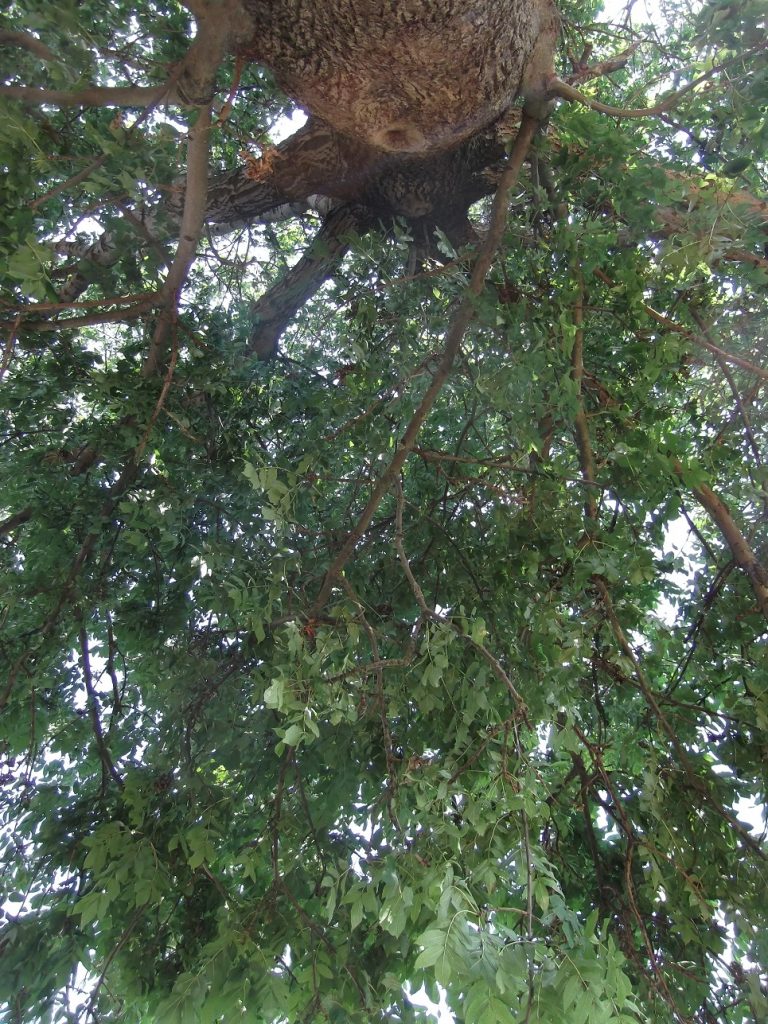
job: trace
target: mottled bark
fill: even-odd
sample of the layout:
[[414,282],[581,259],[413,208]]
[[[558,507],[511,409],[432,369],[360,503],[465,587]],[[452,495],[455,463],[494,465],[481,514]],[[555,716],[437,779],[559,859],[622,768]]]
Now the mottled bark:
[[454,146],[493,121],[521,94],[535,107],[545,101],[559,21],[551,0],[405,0],[396,4],[385,0],[242,0],[256,30],[245,52],[270,67],[287,93],[342,134],[391,153],[422,152]]

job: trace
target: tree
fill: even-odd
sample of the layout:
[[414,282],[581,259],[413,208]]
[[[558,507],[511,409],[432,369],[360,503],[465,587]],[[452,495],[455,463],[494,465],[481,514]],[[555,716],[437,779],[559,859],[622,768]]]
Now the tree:
[[[662,25],[598,21],[591,0],[561,4],[562,31],[543,2],[369,3],[117,3],[13,1],[1,19],[3,489],[2,876],[0,995],[8,1021],[354,1021],[422,1019],[412,993],[443,994],[459,1022],[745,1022],[765,1019],[768,1006],[763,812],[768,744],[765,341],[768,204],[765,197],[766,15],[760,1],[667,4]],[[308,123],[280,143],[275,134],[300,101]]]

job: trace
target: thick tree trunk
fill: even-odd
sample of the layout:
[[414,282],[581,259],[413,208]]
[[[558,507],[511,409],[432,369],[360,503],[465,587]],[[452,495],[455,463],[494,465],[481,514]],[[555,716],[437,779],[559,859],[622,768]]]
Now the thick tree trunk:
[[391,153],[422,152],[453,146],[493,121],[521,94],[533,105],[544,101],[559,22],[552,0],[341,0],[242,0],[256,28],[247,54],[270,67],[287,93],[343,135]]
[[[205,223],[221,230],[297,214],[312,204],[325,211],[339,203],[365,212],[367,226],[401,216],[410,222],[426,252],[438,227],[458,246],[473,236],[466,214],[471,203],[491,191],[504,157],[504,147],[494,124],[520,94],[529,110],[544,109],[559,19],[551,0],[297,0],[195,0],[198,36],[178,70],[178,88],[185,97],[207,96],[217,62],[227,46],[270,67],[285,90],[312,114],[307,126],[263,158],[215,179],[208,191]],[[309,253],[283,289],[261,301],[253,349],[269,350],[288,317],[328,274],[330,264]],[[78,298],[90,281],[88,262],[108,265],[118,257],[115,239],[108,234],[87,249],[67,242],[60,252],[81,261],[61,292],[66,302]],[[127,213],[147,240],[162,239],[178,225],[184,197],[172,195],[155,214]],[[322,229],[336,241],[337,212]],[[334,257],[341,258],[343,246],[334,246]]]

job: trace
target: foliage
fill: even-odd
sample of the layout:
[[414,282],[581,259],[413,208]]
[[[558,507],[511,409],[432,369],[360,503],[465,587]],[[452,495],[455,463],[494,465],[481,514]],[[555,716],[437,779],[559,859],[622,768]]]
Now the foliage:
[[[470,250],[410,273],[408,224],[355,239],[346,259],[283,335],[283,357],[265,364],[243,355],[249,305],[293,263],[316,226],[314,215],[203,238],[172,327],[170,353],[159,374],[145,371],[160,312],[123,317],[116,297],[157,293],[173,249],[139,243],[126,212],[169,192],[182,173],[195,112],[22,105],[1,95],[3,364],[2,481],[2,828],[4,912],[0,930],[0,995],[8,1021],[354,1021],[423,1019],[409,993],[441,994],[463,1024],[758,1021],[768,1017],[764,836],[742,816],[763,814],[768,759],[766,471],[766,106],[765,15],[761,2],[664,5],[665,27],[597,22],[590,0],[569,0],[562,55],[593,45],[592,64],[640,43],[625,69],[579,87],[609,103],[638,107],[710,68],[726,66],[661,117],[621,121],[575,106],[558,107],[510,204],[507,231],[457,361],[401,473],[320,607],[315,599],[434,374],[447,326],[466,291]],[[4,82],[70,90],[89,83],[161,82],[189,44],[191,17],[178,4],[13,1],[0,28],[34,34],[62,60],[4,47]],[[212,129],[211,162],[228,169],[291,108],[263,68],[245,66],[232,113]],[[74,266],[59,243],[96,226],[116,234],[121,258],[99,268],[76,306],[55,307]]]

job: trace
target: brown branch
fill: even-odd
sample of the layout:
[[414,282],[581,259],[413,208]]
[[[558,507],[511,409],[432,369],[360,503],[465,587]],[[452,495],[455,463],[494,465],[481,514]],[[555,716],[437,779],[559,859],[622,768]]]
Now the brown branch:
[[403,509],[403,496],[401,483],[398,477],[395,482],[397,496],[395,538],[395,545],[400,563],[423,618],[446,626],[464,640],[485,659],[492,671],[507,689],[516,705],[517,712],[522,719],[526,720],[526,706],[522,696],[501,664],[487,647],[462,630],[460,626],[450,618],[439,614],[427,604],[422,590],[412,571],[404,546],[402,513]]
[[21,321],[21,313],[16,315],[15,319],[10,325],[9,333],[4,346],[2,362],[0,366],[0,382],[4,377],[12,360],[19,328]]
[[48,302],[30,303],[19,306],[10,306],[4,311],[21,316],[31,313],[46,312],[77,308],[91,308],[104,305],[123,305],[142,304],[150,300],[158,298],[158,293],[144,292],[118,296],[101,298],[89,300],[75,300],[68,302]]
[[93,1012],[98,995],[105,982],[107,973],[112,962],[128,941],[135,928],[145,913],[148,903],[144,903],[137,907],[120,937],[106,958],[99,976],[89,996],[85,1009],[84,1019],[87,1019],[89,1015],[93,1016]]
[[28,507],[0,522],[0,536],[12,532],[21,525],[28,521],[32,518],[33,512],[32,507]]
[[42,203],[68,189],[75,187],[88,178],[92,172],[96,170],[104,164],[109,155],[105,153],[92,161],[83,169],[57,185],[44,194],[33,201],[30,205],[30,209],[35,210],[39,208]]
[[592,65],[587,65],[586,60],[590,57],[590,52],[585,52],[579,60],[569,55],[574,71],[564,79],[569,85],[573,85],[577,82],[584,82],[599,77],[603,77],[625,68],[629,60],[635,53],[639,47],[639,42],[635,42],[626,49],[613,57],[604,60]]
[[92,86],[75,92],[20,86],[0,86],[0,94],[10,99],[14,99],[26,105],[43,105],[48,104],[61,107],[103,107],[107,106],[140,107],[153,106],[165,97],[169,88],[167,83],[162,85],[149,87],[135,86],[102,87]]
[[133,456],[135,463],[140,461],[153,428],[162,409],[170,389],[179,349],[177,332],[175,328],[172,332],[173,339],[171,356],[162,389],[141,439]]
[[[207,179],[209,134],[211,119],[211,111],[209,106],[201,109],[195,125],[190,132],[187,187],[180,236],[176,254],[161,293],[166,307],[160,313],[148,355],[142,368],[143,375],[148,376],[156,372],[160,364],[160,355],[168,336],[176,322],[179,294],[194,257],[203,221]],[[75,582],[91,554],[99,536],[98,531],[91,531],[85,538],[65,580],[56,603],[41,629],[44,636],[52,629],[65,605],[71,600]],[[104,521],[110,517],[120,496],[135,478],[139,467],[138,457],[135,452],[127,461],[101,510],[101,517]],[[150,429],[162,406],[171,380],[175,361],[173,357],[151,422]]]
[[[691,491],[720,531],[728,546],[735,561],[749,578],[760,611],[768,622],[768,572],[758,559],[724,503],[706,483],[690,487]],[[675,473],[684,481],[684,471],[679,462],[674,464]]]
[[671,331],[684,337],[696,345],[707,350],[719,358],[738,366],[768,381],[768,371],[748,361],[737,355],[728,352],[703,337],[688,330],[647,305],[642,305],[648,315]]
[[580,103],[593,110],[619,118],[642,118],[662,114],[674,108],[681,98],[706,81],[735,63],[765,50],[768,44],[761,44],[717,65],[650,107],[640,108],[618,108],[589,98],[571,85],[554,75],[547,82],[548,95],[552,98],[559,98]]
[[207,194],[209,139],[211,123],[211,105],[200,109],[196,122],[189,135],[185,196],[177,250],[163,286],[162,294],[165,305],[158,318],[153,337],[142,371],[143,376],[150,376],[157,372],[161,364],[169,333],[177,317],[179,296],[195,257],[204,221]]
[[660,992],[678,1020],[686,1024],[692,1024],[691,1018],[684,1016],[677,1005],[664,976],[655,950],[652,943],[643,917],[637,905],[632,877],[632,859],[634,847],[634,838],[628,834],[627,839],[627,849],[624,866],[625,889],[631,912],[636,922],[646,950],[653,975]]
[[61,62],[61,58],[42,42],[34,36],[26,32],[7,30],[1,30],[0,35],[0,46],[13,46],[25,49],[47,62]]
[[[699,335],[691,331],[662,314],[647,304],[641,304],[643,309],[649,316],[672,332],[684,337],[693,344],[705,349],[726,361],[737,365],[763,379],[768,380],[768,371],[735,354],[730,353]],[[601,270],[596,268],[593,272],[597,278],[610,287],[615,287],[613,280]]]
[[456,312],[446,334],[443,354],[432,380],[406,429],[394,457],[375,485],[370,498],[354,527],[328,570],[309,613],[310,618],[315,617],[327,603],[336,579],[354,553],[357,544],[370,524],[384,496],[390,489],[415,444],[420,429],[432,408],[449,375],[467,329],[474,315],[475,301],[484,288],[485,279],[502,238],[506,222],[507,198],[510,190],[516,182],[539,122],[524,115],[506,170],[502,177],[494,199],[490,228],[473,266],[469,287]]
[[[594,573],[591,581],[598,591],[603,609],[619,649],[630,661],[641,693],[669,740],[693,788],[698,791],[711,809],[725,820],[740,837],[745,845],[760,856],[764,856],[759,845],[730,812],[715,797],[704,779],[699,777],[684,747],[656,699],[640,660],[626,637],[617,615],[609,589],[603,577]],[[719,507],[710,511],[730,543],[740,543],[740,552],[749,562],[743,566],[750,576],[759,602],[762,592],[764,605],[760,605],[768,619],[768,575],[759,564],[722,504],[718,502]],[[580,332],[583,332],[583,283],[579,274],[579,290],[574,316],[577,327],[574,349],[577,358],[571,363],[574,378],[580,386],[582,376]],[[585,418],[582,425],[585,434],[579,440],[580,459],[582,475],[593,474],[591,446]],[[596,511],[587,500],[585,511],[588,524],[594,519]],[[708,495],[701,490],[707,486],[692,489],[699,499],[716,496],[707,488]],[[676,472],[682,476],[682,469],[677,463]],[[739,557],[732,546],[734,557],[739,562]],[[579,392],[580,412],[584,413]]]
[[295,314],[319,289],[330,276],[348,251],[353,233],[361,232],[369,225],[370,219],[359,207],[342,204],[331,211],[300,260],[286,271],[281,279],[251,305],[251,314],[253,325],[245,352],[262,360],[268,360],[275,354],[281,335]]
[[[29,321],[24,323],[24,332],[40,332],[51,333],[93,325],[107,323],[123,322],[139,318],[157,305],[158,297],[150,295],[150,297],[129,308],[109,312],[88,314],[81,316],[50,320]],[[14,323],[10,321],[1,321],[0,329],[11,328]],[[67,307],[72,304],[66,303]]]
[[186,53],[173,70],[167,81],[159,86],[125,86],[109,87],[89,86],[83,89],[72,91],[15,86],[0,86],[0,94],[28,105],[48,104],[64,107],[95,107],[110,106],[151,107],[161,102],[204,107],[210,103],[216,89],[216,75],[223,59],[230,48],[253,37],[254,27],[253,22],[238,0],[222,0],[216,3],[196,3],[197,34]]
[[[97,695],[93,683],[87,632],[84,626],[80,626],[79,637],[84,682],[86,690],[92,725],[97,747],[104,771],[110,775],[119,788],[123,788],[123,781],[115,767],[105,741],[101,725]],[[78,612],[78,616],[82,621],[82,614]]]
[[[721,371],[727,382],[735,402],[738,415],[741,419],[747,439],[757,466],[760,467],[762,463],[761,455],[753,431],[749,415],[740,394],[733,376],[726,362],[720,355],[716,354],[716,359]],[[688,306],[690,314],[705,339],[709,341],[709,328],[697,310]],[[715,444],[719,441],[728,426],[727,420],[716,438]],[[733,417],[728,418],[731,422]]]
[[385,760],[388,781],[386,798],[389,818],[399,833],[403,831],[394,806],[394,798],[397,791],[397,776],[395,768],[394,745],[388,719],[384,690],[383,668],[376,634],[368,621],[363,604],[349,581],[342,575],[341,583],[345,591],[358,609],[359,616],[368,638],[372,656],[377,667],[375,672],[376,703],[384,742]]
[[660,706],[652,689],[638,657],[629,642],[618,619],[608,587],[602,577],[595,575],[591,580],[598,590],[602,605],[616,641],[621,651],[631,662],[640,691],[670,742],[673,749],[694,790],[701,795],[706,804],[729,824],[741,839],[745,846],[762,859],[767,859],[761,846],[727,809],[715,798],[705,780],[698,775],[688,755],[676,733]]
[[574,433],[579,453],[582,481],[585,488],[585,515],[589,523],[597,521],[597,503],[595,497],[595,468],[590,436],[583,400],[582,384],[584,375],[583,356],[584,330],[583,322],[584,306],[584,281],[580,269],[576,272],[577,294],[573,309],[573,318],[575,329],[571,360],[571,376],[577,386],[577,409],[574,419]]

